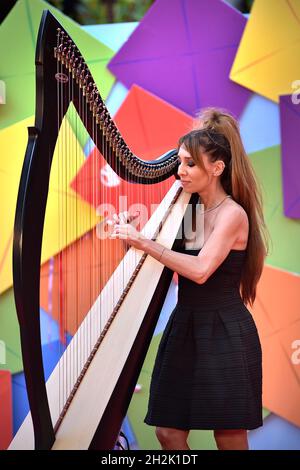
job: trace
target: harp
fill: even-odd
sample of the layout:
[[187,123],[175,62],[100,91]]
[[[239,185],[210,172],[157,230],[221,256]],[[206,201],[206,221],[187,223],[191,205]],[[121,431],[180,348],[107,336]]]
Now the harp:
[[[139,158],[130,151],[106,108],[87,65],[73,41],[49,11],[44,11],[39,29],[36,53],[36,106],[35,125],[29,129],[28,142],[21,177],[15,218],[13,252],[14,293],[20,329],[24,370],[30,407],[30,411],[11,444],[10,449],[113,449],[133,392],[173,273],[153,259],[134,249],[127,250],[118,265],[101,279],[98,295],[79,323],[77,329],[46,384],[43,367],[39,313],[40,303],[40,268],[44,223],[52,161],[58,135],[71,102],[91,138],[109,165],[118,176],[132,185],[150,185],[162,182],[175,175],[177,170],[177,150],[173,150],[154,160],[147,161]],[[189,196],[181,190],[179,182],[175,180],[144,228],[148,236],[162,240],[165,246],[174,247]],[[56,387],[62,376],[67,383],[63,399]],[[138,300],[137,293],[142,294],[142,299]],[[80,351],[82,341],[85,349]],[[71,374],[66,377],[68,368]]]

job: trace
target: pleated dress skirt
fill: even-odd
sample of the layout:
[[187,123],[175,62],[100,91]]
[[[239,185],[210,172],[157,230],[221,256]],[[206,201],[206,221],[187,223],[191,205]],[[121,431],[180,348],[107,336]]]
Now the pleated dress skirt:
[[199,285],[183,277],[179,277],[179,291],[178,302],[168,321],[159,346],[152,375],[148,410],[144,423],[161,427],[170,427],[184,430],[201,429],[253,429],[262,425],[262,352],[257,329],[252,316],[242,301],[237,284],[243,252],[232,250],[223,264],[207,283]]

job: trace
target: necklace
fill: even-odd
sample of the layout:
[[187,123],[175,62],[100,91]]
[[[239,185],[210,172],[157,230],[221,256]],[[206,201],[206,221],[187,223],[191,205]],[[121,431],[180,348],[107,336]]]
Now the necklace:
[[208,209],[203,211],[203,213],[206,213],[215,209],[221,205],[225,200],[225,199],[230,198],[232,197],[229,195],[227,195],[223,200],[216,205]]

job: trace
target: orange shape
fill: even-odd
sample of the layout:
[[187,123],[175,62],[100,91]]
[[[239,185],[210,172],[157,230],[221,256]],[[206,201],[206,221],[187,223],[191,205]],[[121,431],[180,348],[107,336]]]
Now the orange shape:
[[[300,365],[293,365],[291,361],[291,355],[286,354],[284,345],[285,339],[285,335],[280,332],[270,337],[266,337],[262,339],[263,358],[263,403],[266,408],[297,426],[300,427],[300,409],[299,405],[300,401],[299,373],[297,373],[297,369],[299,369]],[[300,337],[300,321],[298,327],[298,337]]]
[[258,297],[267,307],[270,314],[269,318],[273,331],[284,328],[300,319],[300,276],[280,269],[269,266],[265,266],[258,288]]
[[256,300],[252,312],[259,332],[263,353],[263,402],[265,407],[271,411],[296,425],[300,427],[300,313],[300,276],[265,265],[258,287]]

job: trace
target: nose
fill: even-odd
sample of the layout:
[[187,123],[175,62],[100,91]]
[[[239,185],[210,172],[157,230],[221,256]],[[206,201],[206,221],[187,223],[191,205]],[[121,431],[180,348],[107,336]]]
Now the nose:
[[187,174],[186,169],[185,171],[183,163],[180,163],[178,167],[178,168],[177,172],[179,177],[180,177]]

